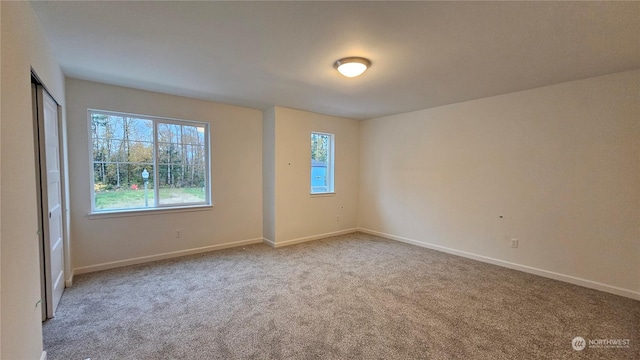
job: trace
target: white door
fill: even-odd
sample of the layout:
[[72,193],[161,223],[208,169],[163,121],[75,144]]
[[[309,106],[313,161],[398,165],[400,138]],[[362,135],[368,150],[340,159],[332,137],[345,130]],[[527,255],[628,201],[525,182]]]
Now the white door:
[[40,163],[42,206],[42,220],[44,240],[43,250],[44,258],[46,318],[52,318],[60,300],[65,287],[64,274],[63,230],[61,177],[60,164],[60,151],[58,125],[58,106],[54,99],[39,85],[37,89],[38,109],[38,127],[40,154]]

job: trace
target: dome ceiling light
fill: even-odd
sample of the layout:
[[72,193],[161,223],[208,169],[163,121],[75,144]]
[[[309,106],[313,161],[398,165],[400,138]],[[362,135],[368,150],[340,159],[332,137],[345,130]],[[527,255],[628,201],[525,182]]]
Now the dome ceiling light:
[[355,77],[360,75],[364,72],[370,67],[371,63],[368,59],[360,57],[348,57],[337,60],[334,64],[334,67],[343,75],[346,77]]

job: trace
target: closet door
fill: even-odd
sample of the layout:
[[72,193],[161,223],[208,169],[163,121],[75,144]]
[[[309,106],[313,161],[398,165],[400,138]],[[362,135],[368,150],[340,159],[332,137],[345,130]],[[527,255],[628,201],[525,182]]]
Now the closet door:
[[44,240],[43,249],[44,258],[46,317],[52,319],[65,287],[64,275],[63,224],[61,171],[60,162],[60,147],[58,123],[58,105],[48,93],[40,86],[36,86],[37,106],[38,140],[39,144],[42,204],[42,220]]

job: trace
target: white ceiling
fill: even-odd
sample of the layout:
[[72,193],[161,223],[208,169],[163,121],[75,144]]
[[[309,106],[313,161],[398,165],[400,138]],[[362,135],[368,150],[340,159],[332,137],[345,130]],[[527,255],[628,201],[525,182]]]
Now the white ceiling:
[[[640,2],[247,2],[48,2],[33,2],[34,10],[66,75],[70,77],[263,109],[275,105],[352,118],[363,119],[433,107],[616,72],[640,68]],[[361,78],[344,78],[331,66],[334,61],[345,56],[365,56],[373,62],[372,66]]]

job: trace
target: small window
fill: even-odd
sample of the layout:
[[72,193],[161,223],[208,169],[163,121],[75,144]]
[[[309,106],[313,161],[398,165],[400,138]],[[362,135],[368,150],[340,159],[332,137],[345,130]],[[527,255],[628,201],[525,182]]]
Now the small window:
[[311,194],[334,193],[334,134],[313,132],[311,134]]
[[89,110],[92,163],[92,213],[123,210],[140,210],[158,208],[210,205],[209,152],[209,128],[207,123],[101,111]]

